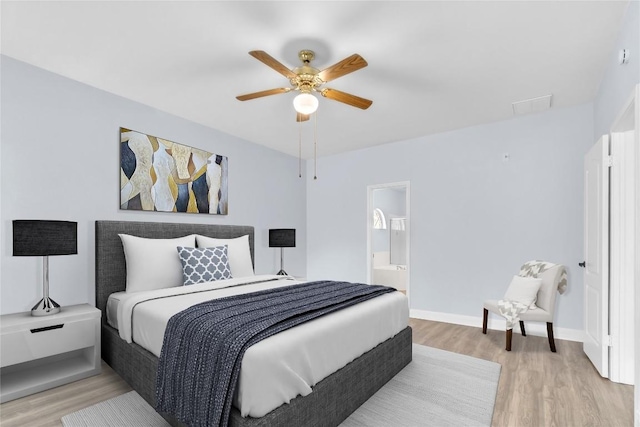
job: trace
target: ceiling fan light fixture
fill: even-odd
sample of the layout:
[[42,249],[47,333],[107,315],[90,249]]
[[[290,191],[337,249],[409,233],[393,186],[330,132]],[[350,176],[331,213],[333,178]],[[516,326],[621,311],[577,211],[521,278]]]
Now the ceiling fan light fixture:
[[317,110],[319,102],[316,97],[309,93],[301,93],[294,98],[293,103],[295,109],[299,114],[309,115],[313,113]]

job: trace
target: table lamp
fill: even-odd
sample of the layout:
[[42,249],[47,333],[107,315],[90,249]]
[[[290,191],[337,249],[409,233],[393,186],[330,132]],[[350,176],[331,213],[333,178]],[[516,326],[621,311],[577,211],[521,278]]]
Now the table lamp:
[[295,247],[295,229],[269,229],[269,247],[277,247],[281,248],[281,268],[277,275],[288,275],[283,268],[283,249],[286,247]]
[[60,312],[60,306],[49,297],[49,256],[56,255],[66,255],[77,254],[77,223],[65,221],[31,220],[13,220],[13,256],[43,256],[43,297],[31,310],[31,316],[46,316]]

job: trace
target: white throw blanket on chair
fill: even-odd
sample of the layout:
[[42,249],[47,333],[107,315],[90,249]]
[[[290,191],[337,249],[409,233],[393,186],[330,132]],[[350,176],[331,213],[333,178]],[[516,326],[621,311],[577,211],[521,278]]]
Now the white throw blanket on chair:
[[[519,321],[519,316],[529,310],[529,305],[514,301],[502,299],[498,301],[498,306],[500,313],[506,320],[507,325],[506,328],[511,330]],[[522,277],[530,277],[537,278],[542,273],[551,268],[556,266],[557,264],[541,261],[529,261],[522,266],[518,275]],[[566,270],[563,265],[561,268],[561,275],[557,289],[560,294],[564,294],[567,287],[567,275]]]

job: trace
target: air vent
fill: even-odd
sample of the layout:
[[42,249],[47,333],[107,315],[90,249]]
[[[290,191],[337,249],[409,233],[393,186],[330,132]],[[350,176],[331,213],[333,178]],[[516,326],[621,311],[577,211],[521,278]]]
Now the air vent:
[[539,112],[549,109],[551,105],[552,94],[543,96],[529,99],[512,103],[513,111],[514,115],[519,115],[532,113]]

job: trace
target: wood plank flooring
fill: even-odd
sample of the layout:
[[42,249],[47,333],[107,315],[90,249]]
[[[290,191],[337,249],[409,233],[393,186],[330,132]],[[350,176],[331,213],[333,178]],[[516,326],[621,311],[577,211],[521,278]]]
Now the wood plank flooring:
[[[482,335],[480,327],[476,328],[421,320],[411,319],[410,324],[413,329],[413,341],[417,343],[497,362],[502,366],[492,426],[633,426],[633,387],[614,383],[600,377],[582,351],[582,343],[556,340],[557,353],[550,353],[546,337],[524,336],[514,333],[511,353],[504,350],[504,332],[490,330],[487,335]],[[103,363],[103,371],[100,375],[19,399],[0,405],[0,423],[1,427],[46,426],[61,426],[60,418],[64,415],[129,391],[130,387],[108,366]]]
[[63,416],[94,404],[125,393],[131,390],[128,384],[103,361],[101,374],[85,379],[8,402],[0,405],[0,427],[28,427],[35,426],[57,427],[62,426],[61,420]]
[[413,342],[496,362],[502,366],[492,426],[633,426],[633,386],[617,384],[601,377],[582,351],[582,343],[556,340],[557,353],[551,353],[547,337],[525,336],[513,333],[512,352],[505,352],[505,332],[489,330],[487,335],[483,335],[480,327],[476,328],[443,323],[411,319],[409,324],[413,329]]

